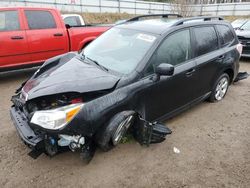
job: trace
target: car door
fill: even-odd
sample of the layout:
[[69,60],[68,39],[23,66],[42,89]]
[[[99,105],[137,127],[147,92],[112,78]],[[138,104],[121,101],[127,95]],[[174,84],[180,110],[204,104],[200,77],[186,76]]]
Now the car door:
[[197,98],[202,96],[205,95],[211,91],[213,85],[213,81],[216,80],[216,76],[225,57],[224,54],[225,53],[223,48],[219,48],[218,39],[216,31],[214,27],[215,26],[207,25],[205,26],[200,26],[194,27],[192,28],[192,32],[194,36],[194,44],[195,49],[194,54],[196,57],[197,67],[196,65],[195,84],[195,97]]
[[[158,119],[165,116],[165,115],[173,113],[182,107],[186,105],[194,99],[193,87],[194,75],[195,71],[194,68],[196,64],[192,58],[192,54],[190,38],[190,29],[185,29],[173,33],[167,36],[165,40],[161,43],[151,59],[145,71],[146,77],[143,79],[148,79],[152,81],[145,90],[143,98],[145,105],[146,113],[145,111],[146,118],[150,121]],[[155,68],[161,63],[165,63],[172,64],[175,68],[173,76],[161,76],[159,81],[154,81],[151,78]]]
[[23,28],[22,19],[21,21],[20,12],[17,10],[1,10],[0,13],[0,64],[0,68],[15,66],[26,63],[30,60],[30,56],[26,53],[28,53],[27,39],[25,31]]
[[32,62],[42,62],[47,59],[57,55],[65,53],[69,50],[68,47],[68,39],[66,31],[59,21],[59,17],[57,15],[54,11],[34,9],[24,9],[24,13],[26,18],[27,26],[27,32],[28,43],[31,55]]

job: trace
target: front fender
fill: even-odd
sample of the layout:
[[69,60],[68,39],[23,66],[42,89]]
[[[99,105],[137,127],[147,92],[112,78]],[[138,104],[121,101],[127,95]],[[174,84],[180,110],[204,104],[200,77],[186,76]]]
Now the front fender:
[[140,92],[143,86],[145,86],[144,81],[140,81],[130,85],[120,88],[108,94],[96,99],[89,102],[85,104],[81,110],[72,121],[71,123],[76,131],[88,136],[93,136],[100,127],[104,125],[116,114],[123,111],[129,111],[131,110],[143,115],[144,107],[140,99]]

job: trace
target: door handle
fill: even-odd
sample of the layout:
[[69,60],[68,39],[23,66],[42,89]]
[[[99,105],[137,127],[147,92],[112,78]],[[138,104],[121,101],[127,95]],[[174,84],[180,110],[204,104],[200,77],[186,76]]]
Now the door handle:
[[12,36],[11,39],[14,40],[21,40],[25,38],[21,36],[20,36]]
[[54,35],[55,37],[62,36],[64,35],[61,33],[55,33]]
[[225,57],[225,55],[222,55],[220,56],[215,60],[219,61],[223,61]]
[[186,73],[186,75],[187,77],[192,76],[192,75],[195,71],[194,67],[193,69],[189,69]]

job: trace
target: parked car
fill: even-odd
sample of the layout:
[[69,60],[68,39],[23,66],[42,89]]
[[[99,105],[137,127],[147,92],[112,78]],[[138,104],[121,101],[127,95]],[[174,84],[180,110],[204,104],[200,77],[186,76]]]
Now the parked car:
[[232,26],[236,31],[238,29],[245,24],[248,20],[246,19],[238,19],[234,20],[231,24]]
[[239,40],[243,47],[242,56],[243,57],[250,57],[250,20],[248,21],[237,30],[236,29],[236,34]]
[[78,14],[63,14],[62,17],[64,21],[64,23],[72,27],[77,26],[84,26],[85,24],[84,20],[82,16]]
[[60,14],[56,9],[48,8],[27,8],[17,7],[15,8],[0,8],[0,39],[1,43],[0,48],[0,71],[40,65],[49,58],[71,51],[78,51],[84,48],[88,44],[105,31],[111,27],[109,26],[100,26],[102,25],[86,27],[74,27],[66,28],[63,20]]
[[[220,102],[225,96],[229,86],[237,77],[239,69],[240,45],[232,26],[221,18],[207,17],[194,17],[196,18],[154,19],[139,21],[131,21],[115,26],[99,37],[84,49],[81,54],[69,53],[47,60],[44,64],[28,81],[23,83],[12,98],[11,116],[15,126],[23,141],[33,149],[31,155],[35,157],[44,152],[52,156],[65,147],[69,147],[72,151],[79,150],[82,158],[89,162],[97,146],[106,151],[116,146],[129,129],[137,140],[142,144],[156,143],[164,140],[166,135],[172,132],[157,121],[165,120],[190,107],[206,99],[212,102]],[[200,20],[195,22],[191,20]]]

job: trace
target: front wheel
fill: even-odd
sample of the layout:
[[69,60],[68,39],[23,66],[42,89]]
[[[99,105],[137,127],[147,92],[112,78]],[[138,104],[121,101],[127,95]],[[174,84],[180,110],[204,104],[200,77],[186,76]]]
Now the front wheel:
[[125,111],[117,114],[110,120],[107,126],[104,130],[100,130],[99,134],[97,134],[96,139],[96,141],[101,149],[104,151],[108,151],[110,150],[120,143],[121,140],[124,136],[129,128],[130,127],[132,126],[134,119],[135,113],[132,111]]
[[209,101],[212,102],[217,102],[222,100],[225,96],[227,92],[229,85],[229,78],[228,74],[225,73],[221,75],[217,80],[212,90],[212,92],[209,98]]

